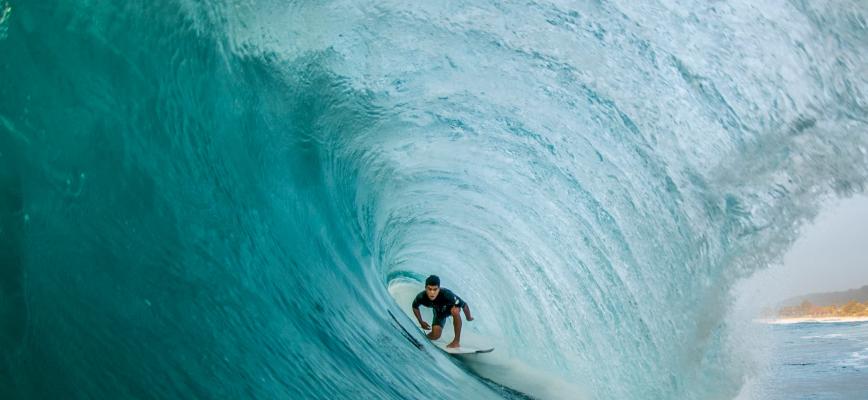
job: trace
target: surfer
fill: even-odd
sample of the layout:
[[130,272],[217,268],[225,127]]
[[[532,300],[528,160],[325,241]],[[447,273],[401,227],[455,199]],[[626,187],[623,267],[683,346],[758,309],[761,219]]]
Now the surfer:
[[[436,340],[440,338],[443,324],[446,318],[452,316],[455,336],[452,342],[447,345],[448,348],[456,348],[460,347],[460,337],[462,325],[460,313],[462,309],[468,322],[473,320],[468,304],[448,289],[440,287],[440,279],[435,275],[430,275],[425,282],[425,290],[419,293],[414,300],[412,304],[413,311],[423,330],[432,330],[426,336],[431,340]],[[432,326],[423,320],[419,308],[420,305],[433,308],[433,317]]]

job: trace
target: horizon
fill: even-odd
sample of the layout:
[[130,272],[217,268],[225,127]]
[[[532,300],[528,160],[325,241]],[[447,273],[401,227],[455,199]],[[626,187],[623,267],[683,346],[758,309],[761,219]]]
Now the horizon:
[[839,290],[827,291],[813,292],[801,294],[789,297],[787,299],[797,298],[800,297],[805,297],[815,295],[822,295],[831,294],[844,293],[850,291],[857,291],[864,288],[868,288],[868,284],[854,288]]

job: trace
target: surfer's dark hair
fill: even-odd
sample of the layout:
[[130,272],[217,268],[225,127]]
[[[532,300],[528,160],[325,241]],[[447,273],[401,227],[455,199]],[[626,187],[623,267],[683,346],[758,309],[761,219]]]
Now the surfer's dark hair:
[[435,286],[439,287],[440,285],[440,279],[438,276],[434,275],[430,275],[426,280],[425,282],[426,286]]

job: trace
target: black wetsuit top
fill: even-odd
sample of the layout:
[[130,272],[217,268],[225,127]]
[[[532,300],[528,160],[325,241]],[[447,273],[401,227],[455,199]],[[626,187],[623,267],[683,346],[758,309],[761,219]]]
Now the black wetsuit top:
[[417,295],[412,304],[412,309],[418,309],[420,305],[432,308],[434,312],[432,325],[438,325],[443,326],[443,321],[450,316],[452,307],[456,307],[463,308],[467,303],[448,289],[441,288],[437,296],[433,301],[429,299],[424,290]]

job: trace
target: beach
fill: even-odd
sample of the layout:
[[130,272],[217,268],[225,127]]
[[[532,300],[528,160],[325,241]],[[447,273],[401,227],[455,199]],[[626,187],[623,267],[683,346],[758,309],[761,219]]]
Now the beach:
[[810,323],[830,323],[853,322],[868,322],[868,316],[861,316],[859,317],[803,317],[783,318],[759,319],[753,320],[756,322],[770,324],[787,324]]

